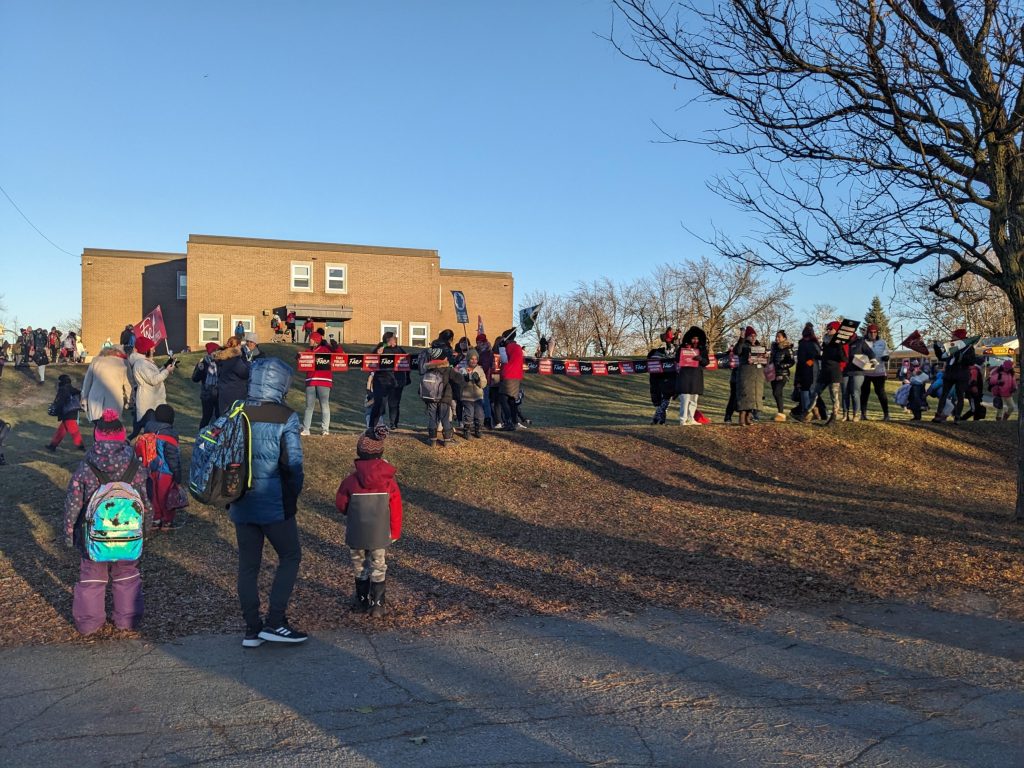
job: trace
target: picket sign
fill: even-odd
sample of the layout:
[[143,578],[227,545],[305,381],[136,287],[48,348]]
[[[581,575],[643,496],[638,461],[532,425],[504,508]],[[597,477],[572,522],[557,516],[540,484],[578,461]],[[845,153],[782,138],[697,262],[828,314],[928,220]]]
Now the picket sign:
[[[524,362],[524,372],[543,375],[602,376],[673,373],[678,372],[679,366],[675,361],[655,359],[619,361],[615,360],[579,360],[527,357]],[[298,354],[297,370],[305,372],[316,371],[318,361],[324,371],[328,356],[331,373],[355,371],[367,372],[388,371],[410,372],[414,355],[406,354],[351,354],[342,352],[327,354],[305,351]],[[712,354],[707,369],[719,368],[717,358]]]

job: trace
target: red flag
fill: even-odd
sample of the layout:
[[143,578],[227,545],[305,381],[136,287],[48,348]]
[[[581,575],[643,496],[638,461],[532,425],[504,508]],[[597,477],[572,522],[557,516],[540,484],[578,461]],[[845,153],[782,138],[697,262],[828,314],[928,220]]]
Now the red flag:
[[134,331],[136,338],[140,337],[144,337],[154,341],[154,346],[167,339],[167,334],[161,308],[159,304],[154,310],[144,317],[142,321],[134,326]]
[[482,319],[482,315],[478,315],[477,334],[483,334],[485,333],[484,329],[484,325]]
[[928,356],[929,351],[919,331],[915,330],[900,344],[924,356]]

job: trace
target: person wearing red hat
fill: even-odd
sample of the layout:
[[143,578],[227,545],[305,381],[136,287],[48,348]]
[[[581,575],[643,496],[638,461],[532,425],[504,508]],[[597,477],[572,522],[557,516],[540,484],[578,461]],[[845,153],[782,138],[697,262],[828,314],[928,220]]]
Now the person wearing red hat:
[[865,342],[872,348],[872,358],[878,362],[874,368],[865,371],[865,376],[860,395],[860,415],[862,420],[867,420],[867,413],[869,396],[873,387],[883,413],[883,421],[890,421],[888,396],[885,387],[886,383],[887,369],[890,353],[886,341],[879,336],[879,327],[874,324],[868,324]]
[[129,440],[134,439],[141,431],[157,406],[166,403],[166,390],[164,382],[176,369],[176,362],[172,357],[164,367],[157,366],[153,359],[156,344],[150,339],[141,335],[135,341],[135,347],[129,358],[130,377],[133,383],[133,396],[135,420]]
[[848,347],[836,340],[836,335],[841,326],[840,321],[833,321],[827,325],[823,340],[821,363],[816,392],[829,391],[832,409],[825,424],[830,425],[835,423],[837,417],[836,413],[842,404],[841,387],[844,370],[848,362]]
[[951,342],[939,357],[944,362],[942,390],[933,423],[946,421],[945,408],[948,398],[953,397],[953,422],[960,421],[965,399],[970,382],[970,369],[979,362],[973,346],[966,345],[967,331],[961,327],[952,331]]
[[309,436],[316,404],[319,401],[321,416],[321,435],[328,435],[330,426],[330,396],[333,383],[333,376],[331,366],[332,349],[325,344],[320,333],[312,332],[309,336],[311,350],[314,354],[314,369],[306,373],[306,407],[301,435]]
[[200,384],[200,398],[202,410],[202,417],[198,428],[201,429],[220,416],[220,412],[218,400],[219,396],[217,363],[211,355],[220,350],[220,346],[214,342],[208,342],[205,346],[206,354],[195,366],[192,376],[192,381]]

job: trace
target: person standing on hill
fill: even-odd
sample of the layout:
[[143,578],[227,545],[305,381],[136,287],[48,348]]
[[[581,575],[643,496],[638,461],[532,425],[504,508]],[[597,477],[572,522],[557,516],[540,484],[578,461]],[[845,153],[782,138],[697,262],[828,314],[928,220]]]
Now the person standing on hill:
[[877,361],[877,365],[865,371],[865,376],[860,395],[860,414],[862,420],[867,420],[867,412],[870,393],[873,388],[883,413],[883,421],[889,421],[889,403],[886,391],[887,366],[890,354],[886,341],[879,336],[879,330],[877,325],[871,323],[867,328],[865,341],[872,349],[871,358]]
[[699,398],[704,392],[704,369],[709,363],[706,333],[700,328],[694,325],[682,337],[682,343],[676,351],[675,360],[678,367],[675,385],[675,390],[679,397],[679,424],[684,426],[701,424],[695,418]]
[[218,384],[218,409],[222,415],[227,414],[234,402],[245,399],[249,381],[250,361],[244,357],[239,340],[232,336],[227,339],[225,346],[220,350],[212,353],[211,357],[217,366]]
[[517,398],[521,387],[524,369],[525,358],[523,348],[515,341],[517,331],[513,328],[504,332],[499,340],[499,355],[501,360],[500,383],[500,390],[503,401],[503,429],[509,431],[515,431],[519,425],[518,402]]
[[967,331],[961,327],[953,331],[951,341],[955,348],[939,357],[945,361],[942,392],[933,421],[940,422],[945,420],[944,409],[948,398],[953,397],[953,422],[959,421],[962,413],[970,377],[969,368],[977,364],[978,359],[973,346],[967,346],[963,344],[967,337]]
[[199,429],[202,429],[221,415],[219,408],[219,389],[217,364],[211,355],[220,350],[220,346],[214,342],[208,342],[205,347],[206,353],[202,359],[196,364],[192,376],[192,381],[200,384],[200,397],[202,413]]
[[483,405],[484,411],[484,423],[487,428],[491,428],[495,422],[491,403],[492,375],[494,371],[494,355],[490,344],[485,334],[480,331],[475,338],[475,347],[479,355],[479,364],[485,374]]
[[101,420],[106,411],[113,411],[115,419],[120,419],[131,398],[132,389],[126,355],[117,347],[112,346],[101,350],[88,366],[82,385],[82,396],[88,419],[95,425]]
[[816,408],[817,394],[815,387],[818,378],[822,353],[822,348],[811,323],[807,323],[804,328],[797,349],[797,361],[794,379],[795,386],[800,394],[800,418],[804,421],[810,421]]
[[78,426],[78,418],[81,406],[81,391],[73,386],[69,376],[62,374],[58,379],[58,385],[55,398],[49,410],[50,415],[55,416],[59,423],[58,428],[46,447],[51,452],[55,452],[66,434],[70,434],[74,444],[79,450],[84,451],[85,447]]
[[[289,644],[302,643],[308,636],[289,625],[286,613],[301,561],[301,549],[296,518],[298,498],[304,485],[303,455],[298,415],[283,403],[291,383],[292,369],[281,360],[266,357],[253,362],[247,374],[248,390],[244,408],[250,425],[251,485],[242,497],[229,505],[229,516],[235,527],[239,556],[237,586],[239,600],[246,628],[242,647],[257,647],[265,641]],[[277,554],[278,564],[269,595],[269,605],[265,619],[261,617],[259,589],[259,581],[264,545],[268,540]]]
[[[376,426],[380,417],[387,411],[389,430],[398,429],[400,414],[400,403],[404,388],[409,382],[409,372],[392,369],[379,369],[373,373],[372,389],[373,405],[371,411],[370,425]],[[396,334],[390,330],[383,334],[381,343],[376,346],[374,352],[380,355],[402,355],[407,353],[399,344]]]
[[841,392],[843,377],[843,371],[848,361],[848,351],[846,346],[837,340],[836,335],[842,325],[839,321],[833,321],[826,326],[826,330],[823,340],[821,369],[816,390],[821,393],[827,388],[830,396],[832,409],[826,424],[833,425],[837,418],[836,411],[841,408],[842,398]]
[[1015,394],[1018,388],[1014,372],[1013,361],[1005,360],[1000,366],[993,368],[990,372],[988,381],[993,400],[993,406],[996,420],[1008,420],[1016,409]]
[[330,397],[333,384],[333,375],[331,365],[331,349],[323,343],[323,336],[318,333],[311,333],[310,338],[311,351],[314,356],[314,369],[306,373],[305,381],[306,405],[301,436],[309,436],[316,404],[319,401],[321,417],[321,434],[325,436],[329,434],[331,417],[330,410]]
[[51,364],[55,364],[57,360],[58,351],[60,347],[62,334],[53,326],[48,334],[47,343],[47,349],[49,353]]
[[672,398],[676,396],[677,389],[675,372],[664,372],[664,365],[673,359],[672,344],[674,337],[672,329],[669,328],[659,336],[662,346],[652,348],[647,355],[649,370],[651,361],[655,361],[662,366],[662,371],[648,374],[651,401],[655,408],[651,421],[651,425],[665,425],[667,416],[667,411]]
[[756,330],[751,326],[747,326],[741,339],[734,348],[734,352],[739,360],[736,403],[741,426],[750,426],[753,422],[753,412],[758,409],[763,399],[763,390],[764,380],[763,369],[768,361],[767,351],[757,337]]
[[773,377],[771,381],[771,388],[777,409],[777,413],[774,420],[778,422],[786,421],[785,408],[785,391],[789,382],[790,372],[795,363],[793,352],[793,347],[785,331],[781,329],[777,331],[775,341],[771,344],[770,360],[773,370]]
[[176,362],[173,358],[163,367],[157,366],[153,359],[156,344],[150,339],[143,336],[136,339],[134,351],[128,359],[135,384],[134,400],[136,421],[129,439],[134,439],[143,429],[146,423],[152,416],[156,408],[167,401],[165,380],[176,370]]
[[[724,423],[732,423],[732,417],[737,409],[737,389],[739,374],[739,359],[735,352],[735,344],[729,348],[726,360],[726,366],[729,370],[730,374],[729,379],[729,397],[727,401],[725,412]],[[737,343],[743,341],[743,334],[741,332]]]

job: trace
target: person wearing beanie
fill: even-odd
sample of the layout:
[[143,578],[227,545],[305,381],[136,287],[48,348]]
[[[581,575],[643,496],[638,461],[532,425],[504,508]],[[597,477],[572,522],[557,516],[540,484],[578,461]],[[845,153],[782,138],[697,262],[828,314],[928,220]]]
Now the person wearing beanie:
[[353,612],[367,613],[378,618],[385,615],[386,584],[386,551],[401,535],[403,509],[400,490],[395,478],[395,467],[383,459],[384,444],[389,431],[383,425],[360,436],[356,445],[357,458],[354,463],[354,469],[341,483],[336,493],[336,508],[347,518],[345,543],[350,547],[355,576],[355,592],[351,605]]
[[738,374],[736,390],[736,409],[739,414],[740,426],[750,426],[753,422],[753,412],[758,410],[763,398],[763,388],[765,379],[763,373],[764,366],[768,364],[768,351],[758,339],[756,331],[751,325],[744,329],[743,337],[735,346],[733,351],[738,359]]
[[77,548],[81,557],[79,582],[74,586],[72,611],[75,627],[83,635],[90,635],[106,624],[105,596],[107,584],[111,583],[113,610],[112,619],[116,627],[127,630],[136,629],[143,616],[143,594],[138,561],[94,562],[90,560],[83,534],[84,516],[90,500],[101,486],[110,481],[121,481],[130,485],[138,495],[144,507],[143,522],[144,535],[149,531],[153,512],[146,491],[148,472],[136,459],[133,449],[127,441],[124,427],[114,409],[107,409],[97,421],[94,442],[71,476],[65,498],[63,524],[64,544],[70,548]]
[[177,509],[172,505],[176,497],[175,488],[181,485],[182,477],[178,432],[174,428],[175,412],[172,406],[165,403],[156,407],[153,416],[144,427],[144,433],[137,439],[135,447],[136,454],[149,473],[149,498],[153,508],[154,518],[154,531],[174,530],[180,527],[181,521],[175,517]]
[[514,328],[503,333],[499,340],[499,356],[501,364],[500,373],[500,387],[502,419],[504,425],[503,430],[514,431],[521,425],[518,409],[518,397],[522,383],[525,363],[525,357],[523,349],[517,342]]
[[[296,518],[298,500],[304,485],[303,455],[299,417],[284,402],[292,381],[292,367],[275,357],[264,357],[252,362],[243,412],[249,424],[250,444],[250,485],[243,496],[229,505],[229,516],[235,527],[239,558],[237,587],[242,614],[246,627],[242,647],[257,647],[265,641],[288,644],[302,643],[308,636],[289,625],[286,613],[301,561],[301,549]],[[269,606],[264,620],[260,610],[259,578],[265,541],[269,542],[277,555],[278,564],[269,595]]]
[[314,332],[309,335],[310,350],[314,355],[314,369],[306,372],[305,381],[306,404],[301,435],[309,436],[316,404],[319,403],[321,419],[321,435],[329,435],[331,417],[330,408],[330,398],[333,381],[331,358],[332,349],[324,343],[322,334]]
[[483,398],[487,383],[486,374],[479,363],[480,354],[475,348],[471,348],[468,352],[466,358],[466,367],[462,374],[462,381],[459,394],[463,409],[462,430],[463,439],[468,439],[472,428],[473,437],[480,438],[484,420]]
[[696,419],[699,398],[704,394],[704,369],[710,361],[705,330],[697,326],[692,326],[686,333],[678,337],[680,344],[675,354],[677,372],[674,377],[674,392],[679,396],[679,425],[684,426],[696,426],[701,424]]
[[828,390],[830,397],[832,410],[828,417],[826,424],[830,426],[834,424],[837,418],[836,412],[841,406],[842,399],[841,388],[844,370],[849,360],[847,346],[838,341],[837,334],[842,324],[836,320],[828,324],[823,339],[821,364],[816,391],[820,393]]
[[196,365],[192,374],[192,381],[200,384],[200,398],[202,414],[199,426],[200,430],[220,416],[219,403],[218,373],[217,364],[212,355],[221,349],[216,342],[208,342],[205,346],[205,355]]
[[786,422],[786,416],[784,404],[785,394],[790,376],[790,372],[796,362],[793,352],[793,346],[784,330],[779,329],[770,349],[770,362],[772,369],[771,389],[777,408],[777,413],[773,419],[777,422]]
[[495,423],[491,397],[492,385],[495,381],[500,381],[500,377],[495,376],[494,354],[486,334],[480,332],[475,338],[475,348],[479,355],[479,364],[484,372],[485,380],[483,390],[484,394],[482,403],[484,411],[484,423],[486,428],[491,429]]
[[796,370],[794,376],[794,387],[799,392],[800,400],[799,418],[803,421],[810,421],[818,410],[817,405],[817,391],[815,387],[818,377],[822,352],[822,347],[815,333],[813,324],[807,322],[804,327],[797,348]]
[[964,343],[967,338],[967,331],[961,327],[952,331],[951,341],[944,349],[936,343],[938,357],[946,364],[943,370],[943,385],[933,422],[942,422],[946,420],[945,409],[946,403],[951,397],[953,404],[953,422],[961,420],[961,416],[970,384],[971,368],[978,364],[978,357],[973,347]]
[[867,372],[876,370],[877,364],[873,356],[873,347],[866,339],[854,333],[848,340],[845,346],[848,363],[844,368],[841,389],[843,401],[843,421],[860,422],[862,413],[861,394],[865,381]]
[[59,423],[56,431],[46,447],[50,452],[55,452],[66,434],[71,434],[74,445],[81,451],[85,450],[78,424],[78,419],[81,408],[82,399],[80,390],[74,387],[68,375],[62,374],[58,379],[55,398],[49,409],[49,413],[57,418]]
[[872,351],[872,359],[877,360],[877,365],[870,369],[865,371],[865,376],[860,395],[860,412],[862,420],[867,420],[868,399],[873,388],[883,413],[883,421],[890,421],[889,404],[886,388],[887,366],[890,355],[890,351],[885,340],[880,337],[878,325],[868,324],[865,340],[866,344],[870,346]]
[[[671,340],[671,329],[658,337],[663,345],[651,348],[647,354],[649,376],[648,374],[650,398],[654,409],[650,425],[665,425],[667,416],[667,410],[672,400],[677,394],[676,374],[670,371],[664,372],[664,366],[665,362],[672,360],[674,356]],[[651,360],[656,361],[655,366],[660,367],[662,372],[650,372]]]
[[[449,444],[454,444],[452,420],[452,405],[457,391],[453,385],[453,379],[457,375],[450,365],[450,354],[440,341],[435,341],[427,351],[427,362],[420,382],[419,393],[425,405],[427,421],[428,445],[444,447]],[[441,441],[437,442],[437,430],[440,423],[442,431]]]
[[133,440],[141,431],[157,406],[166,402],[165,380],[176,370],[176,362],[172,357],[164,367],[158,367],[153,358],[156,346],[152,340],[141,335],[135,341],[135,347],[128,359],[131,379],[133,383],[133,395],[135,419],[129,439]]

